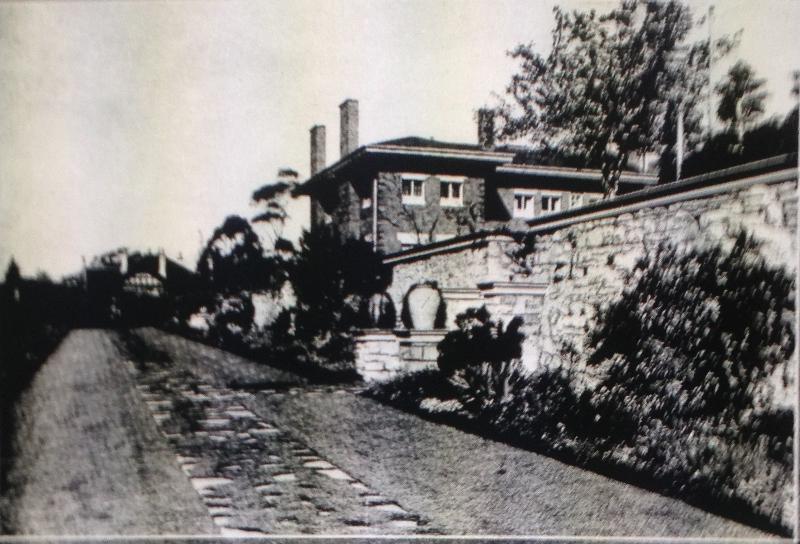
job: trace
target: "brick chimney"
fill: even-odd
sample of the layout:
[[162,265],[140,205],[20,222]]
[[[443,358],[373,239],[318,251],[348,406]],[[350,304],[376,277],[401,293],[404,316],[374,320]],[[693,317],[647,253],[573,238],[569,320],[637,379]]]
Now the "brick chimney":
[[494,117],[495,113],[493,109],[485,108],[478,109],[478,142],[480,147],[484,149],[490,149],[494,147]]
[[354,151],[358,148],[358,126],[359,122],[358,105],[358,101],[353,99],[346,99],[340,106],[340,156],[343,157]]
[[325,168],[326,160],[326,131],[324,125],[314,125],[310,131],[310,171],[311,177],[320,171]]

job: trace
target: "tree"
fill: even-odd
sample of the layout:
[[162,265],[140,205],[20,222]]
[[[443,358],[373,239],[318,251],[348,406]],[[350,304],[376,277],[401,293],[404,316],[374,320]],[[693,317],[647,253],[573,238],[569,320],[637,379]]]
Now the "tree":
[[281,239],[283,229],[289,217],[286,207],[292,197],[292,191],[296,184],[297,172],[289,169],[280,169],[277,181],[265,185],[255,191],[252,195],[252,200],[255,205],[262,207],[263,211],[253,218],[253,223],[263,224],[269,227],[269,242],[273,250]]
[[499,136],[508,139],[527,138],[545,150],[557,148],[565,154],[580,157],[584,166],[601,169],[603,186],[607,196],[614,196],[622,170],[634,155],[659,150],[664,144],[665,129],[683,114],[685,133],[698,134],[701,117],[697,104],[704,86],[711,52],[724,55],[734,42],[726,37],[711,44],[707,41],[690,43],[688,39],[693,23],[690,10],[676,0],[661,2],[624,0],[617,8],[602,16],[593,11],[569,13],[556,6],[551,51],[546,57],[537,52],[532,43],[520,45],[509,54],[521,62],[520,71],[514,75],[507,89],[508,97],[499,110],[503,125]]
[[374,252],[371,244],[362,240],[349,239],[343,243],[332,226],[318,226],[303,235],[298,251],[287,264],[289,280],[296,298],[295,306],[284,311],[272,327],[273,343],[280,355],[300,363],[340,371],[349,371],[354,360],[354,344],[352,330],[361,324],[362,307],[370,295],[383,292],[390,282],[388,269],[383,265],[381,255]]
[[274,258],[264,257],[261,243],[247,220],[239,216],[228,216],[221,227],[215,230],[200,257],[197,268],[199,276],[219,292],[260,289],[278,289],[283,282],[281,268]]
[[5,276],[5,282],[7,285],[18,284],[21,277],[19,268],[16,262],[13,257],[12,257],[7,268]]
[[720,99],[717,111],[718,118],[727,123],[730,130],[735,133],[740,141],[746,129],[750,127],[764,112],[764,102],[768,93],[762,90],[765,80],[756,78],[754,70],[745,62],[740,60],[730,68],[724,81],[717,85],[715,89]]

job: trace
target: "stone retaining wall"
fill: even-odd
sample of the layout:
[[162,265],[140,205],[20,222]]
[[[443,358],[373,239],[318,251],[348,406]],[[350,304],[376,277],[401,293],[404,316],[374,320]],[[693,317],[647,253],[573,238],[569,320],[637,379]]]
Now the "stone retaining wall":
[[447,323],[452,329],[454,315],[470,306],[486,305],[494,317],[506,322],[519,314],[526,320],[522,331],[526,334],[523,357],[530,367],[562,361],[564,347],[571,347],[580,355],[584,352],[587,332],[594,326],[598,309],[620,295],[633,268],[640,258],[667,242],[687,250],[717,244],[730,248],[740,231],[745,231],[761,243],[761,253],[771,264],[795,271],[797,260],[797,178],[795,169],[788,169],[689,190],[676,192],[630,203],[630,199],[590,206],[582,213],[574,210],[532,223],[533,244],[529,254],[521,259],[518,253],[520,246],[509,236],[491,235],[418,249],[387,257],[386,262],[393,265],[393,283],[389,290],[399,312],[404,294],[414,283],[434,280],[442,290],[447,307]]
[[438,354],[437,346],[444,336],[445,331],[403,331],[377,330],[366,330],[356,337],[356,369],[365,381],[385,381],[401,373],[417,371],[435,366]]

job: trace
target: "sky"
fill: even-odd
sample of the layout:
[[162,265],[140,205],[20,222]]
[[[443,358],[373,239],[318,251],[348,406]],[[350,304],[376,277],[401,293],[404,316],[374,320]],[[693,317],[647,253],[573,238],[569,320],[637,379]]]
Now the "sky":
[[[532,41],[545,50],[550,40],[553,2],[530,0],[284,1],[13,1],[0,4],[0,272],[13,256],[26,276],[43,271],[55,278],[81,270],[81,259],[123,246],[136,250],[164,250],[193,268],[202,244],[229,214],[256,215],[249,196],[260,186],[275,180],[278,168],[290,167],[308,176],[310,126],[326,124],[328,164],[338,159],[338,106],[346,97],[360,100],[360,144],[411,135],[466,142],[476,141],[474,110],[497,102],[517,65],[505,53],[519,43]],[[791,108],[790,73],[798,67],[800,0],[716,0],[712,31],[715,35],[743,29],[742,43],[713,73],[717,80],[733,60],[743,58],[768,80],[768,114],[783,114]],[[615,3],[571,0],[561,6],[606,10]],[[707,0],[690,3],[697,15],[707,11]]]

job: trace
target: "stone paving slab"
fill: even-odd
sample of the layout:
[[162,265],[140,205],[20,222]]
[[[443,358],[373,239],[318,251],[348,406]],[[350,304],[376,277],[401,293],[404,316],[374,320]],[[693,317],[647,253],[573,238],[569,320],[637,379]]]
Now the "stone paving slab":
[[[174,449],[177,462],[206,506],[211,517],[223,536],[254,536],[274,534],[316,533],[333,534],[408,534],[427,533],[433,530],[422,517],[405,509],[395,501],[387,499],[288,433],[255,414],[247,406],[254,399],[254,394],[203,383],[192,373],[176,368],[172,374],[159,371],[160,363],[139,362],[138,389],[163,433]],[[302,390],[293,388],[285,394],[298,395]]]
[[[452,535],[546,535],[555,542],[563,535],[626,537],[629,542],[651,537],[769,539],[772,535],[691,506],[683,502],[632,486],[536,453],[486,439],[396,410],[358,395],[358,388],[293,386],[289,390],[267,384],[239,403],[281,434],[288,430],[298,444],[291,471],[303,484],[302,470],[310,471],[320,486],[349,486],[365,504],[394,504],[413,514],[423,514],[413,532],[433,529]],[[187,351],[170,335],[151,329],[146,334],[200,382],[222,387],[231,382],[227,372],[238,373],[238,363],[217,358],[215,353],[196,343]],[[338,520],[337,533],[347,521],[350,525],[340,532],[353,533],[361,520],[355,512]],[[394,519],[391,527],[376,525],[365,533],[379,533],[377,527],[397,535],[406,523],[405,519]],[[349,482],[318,474],[318,470],[338,469],[354,479]],[[276,453],[277,459],[263,458],[262,463],[285,463],[286,458]],[[385,506],[386,510],[367,510],[391,515],[392,506]],[[302,465],[319,460],[332,466]],[[289,485],[273,482],[254,482],[258,485]],[[193,364],[194,357],[202,358],[202,364]],[[272,372],[265,366],[260,373]]]

